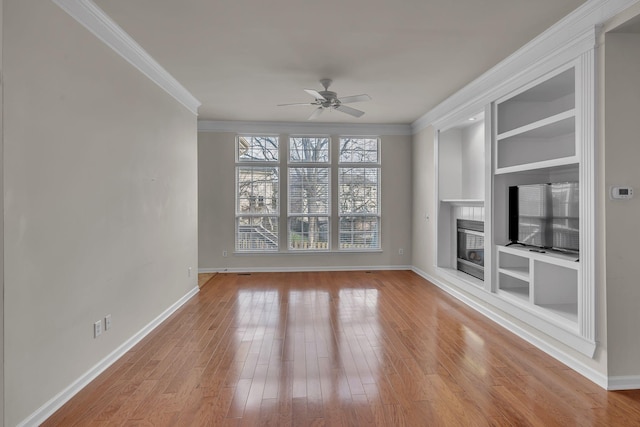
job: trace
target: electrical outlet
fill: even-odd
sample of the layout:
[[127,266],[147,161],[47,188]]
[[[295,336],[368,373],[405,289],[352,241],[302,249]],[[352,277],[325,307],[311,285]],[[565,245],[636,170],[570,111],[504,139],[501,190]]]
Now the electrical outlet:
[[94,322],[94,338],[96,338],[102,334],[102,320],[101,320]]
[[188,277],[191,277],[192,273],[192,267],[189,267],[188,270]]
[[228,256],[228,252],[227,250],[223,250],[222,255],[223,257],[227,257]]
[[398,253],[400,255],[404,255],[404,250],[403,248],[399,248]]
[[109,314],[105,316],[104,321],[104,327],[105,331],[107,331],[111,329],[112,322],[112,318],[110,314]]

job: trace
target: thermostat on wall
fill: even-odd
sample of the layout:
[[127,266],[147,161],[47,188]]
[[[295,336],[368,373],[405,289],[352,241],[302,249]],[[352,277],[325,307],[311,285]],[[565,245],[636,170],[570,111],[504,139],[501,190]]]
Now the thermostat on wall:
[[631,199],[633,196],[633,188],[631,187],[612,187],[611,190],[611,198],[614,199]]

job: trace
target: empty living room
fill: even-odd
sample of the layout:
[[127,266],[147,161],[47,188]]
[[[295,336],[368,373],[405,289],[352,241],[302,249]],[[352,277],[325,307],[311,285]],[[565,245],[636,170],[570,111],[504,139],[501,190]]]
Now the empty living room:
[[633,188],[640,186],[638,135],[640,131],[640,0],[453,1],[327,0],[323,2],[163,0],[0,0],[1,181],[2,186],[0,426],[146,425],[151,426],[640,426],[640,315],[635,256],[640,205]]

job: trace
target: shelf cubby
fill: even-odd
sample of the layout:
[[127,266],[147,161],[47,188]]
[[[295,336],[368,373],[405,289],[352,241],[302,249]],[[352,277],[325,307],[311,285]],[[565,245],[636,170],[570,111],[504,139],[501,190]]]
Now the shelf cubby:
[[499,252],[499,272],[528,283],[530,274],[530,263],[528,258],[503,251]]
[[528,125],[575,109],[575,68],[568,68],[554,76],[524,87],[520,92],[498,102],[497,113],[497,127],[498,135],[503,134]]
[[578,271],[575,267],[577,263],[566,265],[561,265],[558,263],[550,263],[534,260],[534,268],[536,272],[536,281],[534,290],[533,301],[534,305],[544,308],[555,314],[574,322],[577,322],[578,310]]
[[501,294],[514,298],[524,303],[529,303],[530,299],[530,282],[517,278],[512,275],[508,274],[501,270],[499,270],[498,277],[498,288]]
[[497,150],[496,173],[504,173],[514,169],[527,170],[573,163],[577,161],[577,153],[575,139],[575,116],[567,112],[516,130],[521,132],[509,132],[502,138],[497,138]]

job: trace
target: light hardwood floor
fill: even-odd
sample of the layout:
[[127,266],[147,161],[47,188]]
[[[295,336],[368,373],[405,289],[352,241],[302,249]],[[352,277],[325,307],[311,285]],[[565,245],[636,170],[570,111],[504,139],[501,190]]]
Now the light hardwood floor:
[[201,273],[199,274],[198,275],[198,286],[201,288],[213,277],[217,275],[217,273]]
[[207,282],[201,292],[46,421],[45,426],[99,425],[180,426],[305,426],[487,426],[640,426],[640,391],[607,392],[472,310],[411,272],[354,272],[219,274]]

